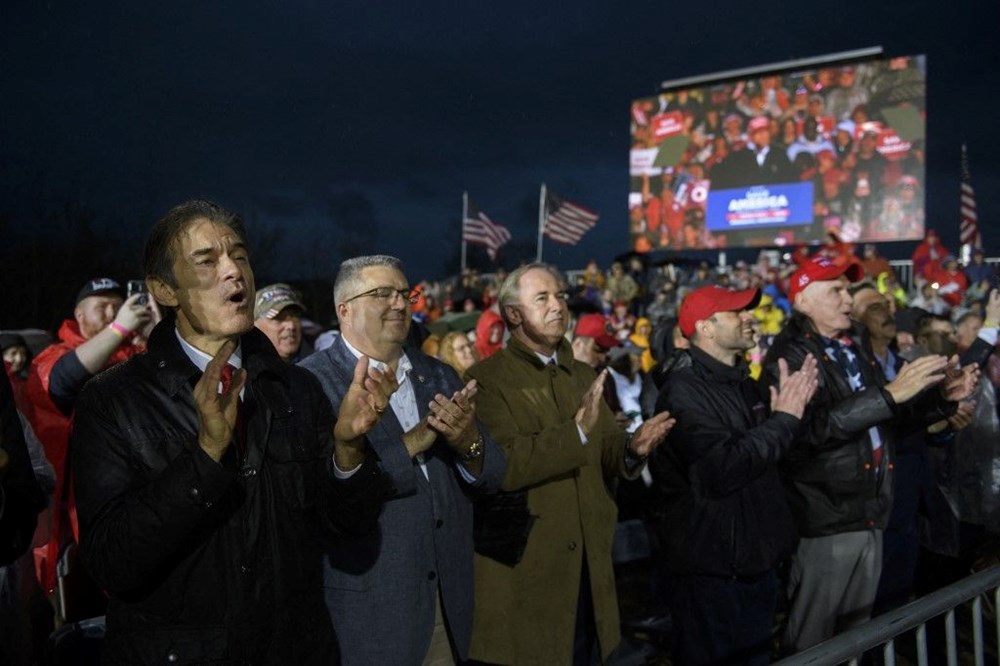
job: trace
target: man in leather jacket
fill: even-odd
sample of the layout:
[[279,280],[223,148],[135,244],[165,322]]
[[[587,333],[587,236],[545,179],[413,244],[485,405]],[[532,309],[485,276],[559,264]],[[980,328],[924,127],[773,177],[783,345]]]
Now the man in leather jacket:
[[336,418],[316,379],[305,370],[283,363],[265,336],[253,327],[254,281],[240,219],[209,201],[191,201],[174,208],[154,226],[146,246],[145,267],[150,294],[171,313],[152,332],[147,351],[96,377],[86,386],[78,402],[71,445],[84,555],[89,570],[110,596],[104,652],[105,663],[337,663],[336,644],[321,592],[321,540],[325,534],[362,534],[374,528],[385,492],[378,464],[365,439],[396,387],[394,378],[368,369],[367,358],[359,358],[350,392]]
[[783,373],[781,384],[769,396],[766,386],[751,379],[744,353],[755,345],[752,310],[761,299],[757,288],[734,292],[708,285],[687,295],[680,308],[680,329],[690,340],[690,363],[678,364],[665,382],[657,407],[668,410],[678,419],[666,445],[657,449],[651,462],[655,491],[663,497],[657,508],[665,563],[671,574],[670,599],[676,632],[674,662],[683,664],[768,663],[778,587],[775,565],[792,552],[796,541],[795,528],[778,474],[777,464],[791,446],[806,405],[816,389],[816,362],[811,357],[796,374]]
[[893,439],[900,428],[921,427],[950,416],[973,386],[975,370],[959,371],[957,358],[929,355],[907,365],[888,383],[872,352],[852,326],[849,282],[860,280],[864,274],[859,264],[839,263],[818,255],[806,262],[792,275],[788,294],[795,310],[783,330],[774,340],[764,365],[770,384],[778,381],[780,359],[793,371],[811,354],[819,364],[819,388],[806,410],[800,432],[781,467],[790,506],[801,538],[792,560],[789,582],[790,607],[785,642],[786,648],[799,651],[869,619],[881,569],[882,532],[890,515],[894,467]]

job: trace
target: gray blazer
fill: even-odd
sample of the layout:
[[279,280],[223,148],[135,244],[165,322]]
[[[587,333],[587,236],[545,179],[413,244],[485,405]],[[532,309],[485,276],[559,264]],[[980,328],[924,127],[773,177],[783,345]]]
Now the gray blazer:
[[[485,445],[483,469],[477,483],[472,486],[459,475],[457,456],[441,437],[424,455],[430,481],[425,477],[418,464],[409,457],[402,442],[402,428],[390,408],[367,437],[394,489],[394,496],[385,503],[376,533],[360,540],[343,540],[328,550],[324,571],[326,599],[340,646],[343,664],[422,664],[429,648],[435,620],[435,596],[440,585],[445,612],[461,660],[467,659],[472,627],[473,599],[473,525],[472,494],[499,490],[505,473],[505,460],[502,450],[479,422]],[[315,374],[336,411],[352,379],[356,360],[339,335],[332,346],[307,358],[300,364]],[[448,396],[465,385],[451,367],[418,351],[407,348],[406,353],[414,368],[410,375],[422,419],[436,392]]]

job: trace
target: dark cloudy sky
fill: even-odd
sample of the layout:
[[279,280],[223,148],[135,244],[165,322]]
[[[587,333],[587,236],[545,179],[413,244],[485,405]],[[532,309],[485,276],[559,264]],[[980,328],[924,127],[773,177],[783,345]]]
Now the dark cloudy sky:
[[269,278],[303,278],[331,272],[339,254],[360,246],[397,254],[407,262],[411,278],[444,276],[457,256],[461,194],[466,189],[492,218],[510,227],[516,239],[504,257],[509,265],[534,252],[539,183],[600,212],[600,224],[575,249],[546,244],[545,258],[569,269],[593,256],[605,264],[625,249],[629,101],[656,92],[662,80],[879,45],[890,55],[928,53],[928,220],[954,247],[957,234],[959,144],[966,139],[987,242],[997,252],[1000,232],[989,225],[1000,211],[1000,142],[995,119],[1000,77],[1000,6],[995,0],[764,3],[704,2],[539,3],[313,2],[80,2],[7,0],[0,9],[0,168],[7,183],[0,190],[0,213],[22,204],[25,183],[42,178],[53,196],[79,198],[111,232],[141,237],[151,220],[182,199],[206,194],[245,214],[257,229],[278,229]]

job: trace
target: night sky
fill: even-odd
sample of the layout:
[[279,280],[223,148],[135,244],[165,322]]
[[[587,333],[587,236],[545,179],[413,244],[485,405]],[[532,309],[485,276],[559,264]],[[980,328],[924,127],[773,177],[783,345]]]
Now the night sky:
[[[966,0],[954,2],[853,0],[836,3],[631,2],[588,5],[528,3],[318,2],[81,3],[11,0],[0,11],[0,215],[24,209],[26,193],[43,181],[45,198],[78,200],[94,212],[96,227],[134,241],[136,254],[149,224],[172,205],[193,196],[206,195],[244,214],[253,232],[268,234],[272,256],[254,258],[268,280],[330,277],[342,256],[368,250],[397,254],[407,263],[410,279],[443,277],[457,269],[462,191],[515,235],[501,257],[508,267],[534,255],[539,183],[602,214],[597,227],[575,248],[545,244],[544,257],[563,268],[581,267],[591,256],[605,265],[626,249],[629,104],[636,97],[654,94],[663,80],[880,45],[887,55],[928,54],[928,221],[954,250],[957,243],[960,143],[967,141],[985,240],[991,255],[1000,247],[1000,231],[990,224],[1000,212],[1000,133],[995,120],[1000,78],[1000,2]],[[23,225],[9,240],[47,232],[43,225]],[[885,247],[889,255],[909,254],[912,243]]]

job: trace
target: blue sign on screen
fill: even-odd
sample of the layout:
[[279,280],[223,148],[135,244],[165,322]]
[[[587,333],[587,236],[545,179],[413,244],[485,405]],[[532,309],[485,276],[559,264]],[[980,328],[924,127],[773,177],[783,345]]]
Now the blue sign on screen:
[[706,212],[706,223],[709,231],[718,232],[745,230],[759,228],[805,225],[813,223],[813,182],[767,185],[712,191],[708,194]]

